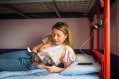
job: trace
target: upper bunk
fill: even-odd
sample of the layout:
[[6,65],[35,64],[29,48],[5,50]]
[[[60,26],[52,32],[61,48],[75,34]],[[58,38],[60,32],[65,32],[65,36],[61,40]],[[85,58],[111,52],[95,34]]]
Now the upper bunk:
[[[73,18],[88,17],[93,16],[96,11],[96,10],[100,5],[101,4],[100,0],[3,0],[1,1],[0,2],[0,19],[32,19],[49,18]],[[103,8],[100,8],[100,14],[103,10]],[[113,1],[115,0],[110,0]]]

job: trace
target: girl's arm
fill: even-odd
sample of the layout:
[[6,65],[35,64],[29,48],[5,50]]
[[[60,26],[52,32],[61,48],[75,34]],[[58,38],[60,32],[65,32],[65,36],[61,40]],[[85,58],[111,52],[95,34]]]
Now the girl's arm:
[[71,64],[71,62],[65,62],[64,64],[64,68],[62,68],[55,66],[44,66],[48,71],[49,72],[59,72],[57,73],[61,72]]
[[37,45],[32,48],[32,52],[36,52],[36,54],[43,45],[43,43]]
[[46,68],[42,65],[38,64],[39,63],[34,60],[32,60],[33,66],[34,64],[37,68],[42,69]]
[[41,41],[43,42],[37,45],[32,48],[32,52],[39,52],[39,49],[45,44],[51,41],[51,35],[50,35],[46,37]]

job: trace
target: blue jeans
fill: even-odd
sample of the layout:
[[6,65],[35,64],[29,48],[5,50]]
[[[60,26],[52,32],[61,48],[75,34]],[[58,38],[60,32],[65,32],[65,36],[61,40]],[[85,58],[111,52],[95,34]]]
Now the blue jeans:
[[28,52],[27,50],[22,50],[24,51],[19,51],[11,52],[3,54],[0,55],[0,71],[22,71],[36,69],[36,67],[32,64],[31,60],[31,56]]

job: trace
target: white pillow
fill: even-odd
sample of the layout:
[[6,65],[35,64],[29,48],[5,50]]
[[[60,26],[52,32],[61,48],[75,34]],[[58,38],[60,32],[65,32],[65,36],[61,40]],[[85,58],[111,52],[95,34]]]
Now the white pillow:
[[94,63],[91,65],[78,65],[76,64],[78,63],[74,62],[69,66],[68,66],[66,69],[59,74],[63,75],[69,75],[73,76],[74,75],[87,74],[95,73],[100,71],[101,67],[98,63]]
[[[89,74],[93,73],[98,72],[101,70],[101,66],[96,62],[95,62],[94,58],[90,55],[86,54],[76,54],[76,61],[74,62],[63,71],[59,74],[64,75],[74,75],[85,74]],[[92,63],[92,65],[76,65],[79,63]]]
[[76,54],[76,62],[79,63],[94,63],[95,61],[93,57],[93,56],[86,54]]

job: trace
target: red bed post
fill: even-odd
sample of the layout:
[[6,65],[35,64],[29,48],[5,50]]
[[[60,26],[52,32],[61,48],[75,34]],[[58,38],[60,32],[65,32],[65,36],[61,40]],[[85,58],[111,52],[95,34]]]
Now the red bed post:
[[104,78],[106,79],[110,79],[110,0],[105,0],[104,9],[104,56],[105,60],[104,67],[105,68],[104,73],[105,73],[104,76],[105,74]]
[[[93,30],[91,24],[93,20],[91,17],[89,21],[90,21],[90,38],[92,36]],[[91,50],[94,49],[94,42],[93,44],[94,39],[93,36],[90,41],[90,48]]]
[[[97,29],[97,50],[100,51],[100,29]],[[99,19],[100,13],[100,5],[97,9],[97,19]]]

